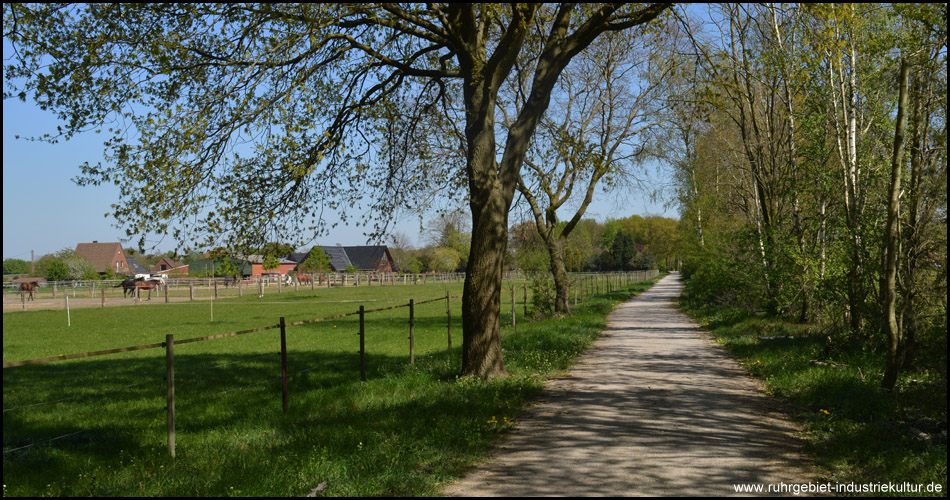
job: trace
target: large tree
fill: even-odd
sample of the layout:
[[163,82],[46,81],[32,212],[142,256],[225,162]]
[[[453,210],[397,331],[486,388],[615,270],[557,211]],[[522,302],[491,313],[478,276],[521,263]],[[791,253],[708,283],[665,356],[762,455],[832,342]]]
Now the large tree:
[[[499,337],[500,290],[507,239],[507,216],[525,154],[559,77],[569,62],[604,32],[622,30],[654,20],[669,5],[587,4],[449,4],[116,4],[4,6],[4,35],[15,47],[4,96],[30,99],[55,112],[64,123],[57,135],[67,137],[89,129],[109,132],[106,165],[84,165],[80,184],[118,183],[122,194],[113,216],[132,233],[172,231],[179,241],[201,234],[213,242],[227,236],[235,248],[270,240],[286,241],[320,229],[323,208],[362,208],[359,201],[368,193],[371,212],[392,214],[395,208],[413,205],[412,190],[432,192],[434,182],[463,179],[472,212],[472,241],[463,298],[463,374],[485,378],[506,375]],[[415,137],[438,110],[462,109],[465,118],[459,147],[465,158],[459,165],[431,165],[412,139],[398,143],[375,140],[393,136],[393,119],[400,119],[398,130]],[[499,93],[516,59],[530,51],[534,74],[524,90],[527,99],[503,137],[498,139],[495,116]]]

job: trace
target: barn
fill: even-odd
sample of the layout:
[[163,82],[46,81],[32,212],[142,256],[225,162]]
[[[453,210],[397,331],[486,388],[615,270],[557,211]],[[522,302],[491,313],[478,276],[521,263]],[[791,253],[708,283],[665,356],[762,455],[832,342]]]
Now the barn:
[[[330,261],[331,271],[342,272],[349,268],[362,272],[392,272],[394,268],[393,260],[387,246],[320,246]],[[298,265],[305,261],[309,255],[309,251],[290,254],[287,258]]]

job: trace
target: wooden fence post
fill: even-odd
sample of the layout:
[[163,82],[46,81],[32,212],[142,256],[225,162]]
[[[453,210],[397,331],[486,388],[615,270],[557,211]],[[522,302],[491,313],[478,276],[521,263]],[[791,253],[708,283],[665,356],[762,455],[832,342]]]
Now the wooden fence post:
[[524,311],[523,318],[527,317],[528,310],[527,293],[527,285],[525,284],[523,288],[523,299]]
[[451,298],[449,293],[447,290],[446,294],[447,308],[447,314],[448,318],[447,323],[448,349],[451,350],[452,346],[452,327],[451,304]]
[[359,320],[360,352],[360,367],[361,381],[366,381],[365,360],[365,340],[364,307],[362,304],[359,308]]
[[171,458],[175,458],[175,418],[174,395],[174,343],[173,334],[167,334],[165,343],[166,351],[166,370],[167,392],[167,423],[168,451]]
[[193,301],[194,299],[194,285],[193,283],[189,283],[189,290],[190,300]]
[[410,365],[414,365],[414,299],[410,299],[409,302],[409,361]]
[[286,414],[288,410],[288,399],[287,360],[287,354],[285,328],[285,318],[280,316],[280,332],[281,354],[281,365],[282,387],[282,399],[283,413]]
[[103,288],[101,290],[101,308],[104,308],[105,306],[105,300],[106,290],[107,289]]
[[511,291],[511,318],[513,327],[515,332],[517,331],[516,326],[516,313],[515,292],[515,288],[516,287],[512,286]]

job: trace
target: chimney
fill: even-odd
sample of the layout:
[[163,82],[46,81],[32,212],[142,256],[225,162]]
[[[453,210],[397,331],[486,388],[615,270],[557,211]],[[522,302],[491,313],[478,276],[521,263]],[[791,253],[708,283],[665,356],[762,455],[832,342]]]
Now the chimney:
[[97,244],[98,242],[97,240],[93,240],[93,242],[91,243]]

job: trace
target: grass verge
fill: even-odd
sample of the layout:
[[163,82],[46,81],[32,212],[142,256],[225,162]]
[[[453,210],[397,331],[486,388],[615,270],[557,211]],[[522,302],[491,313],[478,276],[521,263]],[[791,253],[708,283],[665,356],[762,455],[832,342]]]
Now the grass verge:
[[808,448],[823,478],[832,483],[911,485],[922,490],[903,493],[909,496],[947,496],[947,455],[946,440],[947,418],[946,363],[939,367],[902,374],[895,391],[887,392],[880,388],[884,365],[884,354],[857,343],[843,342],[830,337],[816,325],[802,325],[761,316],[752,316],[742,311],[699,304],[684,298],[680,304],[681,309],[703,325],[709,335],[726,348],[751,374],[762,381],[767,392],[788,402],[794,417],[803,427]]

